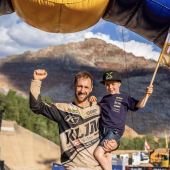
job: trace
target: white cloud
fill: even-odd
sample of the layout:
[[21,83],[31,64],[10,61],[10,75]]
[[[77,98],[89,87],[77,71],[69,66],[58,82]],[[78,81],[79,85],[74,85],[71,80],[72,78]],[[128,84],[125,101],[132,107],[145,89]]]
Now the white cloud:
[[84,40],[85,38],[86,33],[90,31],[91,28],[81,32],[65,34],[54,33],[50,33],[39,30],[28,25],[24,22],[21,21],[16,15],[17,14],[14,14],[10,15],[0,16],[0,24],[1,22],[0,29],[0,47],[1,51],[0,52],[0,56],[5,56],[15,54],[23,53],[24,51],[33,50],[38,50],[38,49],[47,47],[53,45],[64,44],[70,42],[76,42]]
[[95,33],[95,34],[92,32],[87,32],[85,35],[85,37],[86,39],[91,38],[96,38],[101,39],[107,42],[108,43],[112,43],[113,41],[112,39],[111,41],[110,35],[108,35],[100,33]]
[[[124,43],[120,41],[115,41],[111,40],[110,35],[108,35],[100,33],[94,33],[92,32],[94,28],[100,30],[100,27],[106,26],[103,20],[100,20],[99,23],[92,27],[86,30],[80,32],[67,34],[52,33],[48,33],[37,29],[30,26],[20,20],[15,13],[11,15],[0,16],[0,21],[0,56],[5,56],[15,54],[19,54],[29,50],[32,51],[47,47],[53,45],[65,44],[69,42],[75,42],[82,41],[86,38],[98,38],[115,45],[122,49],[125,49],[126,52],[130,52],[137,56],[143,56],[148,59],[157,59],[159,55],[159,52],[154,51],[152,45],[144,43],[133,41],[127,41]],[[122,27],[118,27],[116,32],[118,32],[122,31]],[[127,38],[128,36],[128,31],[124,30]]]
[[147,59],[149,59],[158,60],[160,53],[156,51],[154,51],[154,49],[153,45],[145,43],[139,42],[132,40],[125,42],[113,41],[113,44],[126,51],[126,52],[134,54],[136,56],[142,57],[140,56],[142,56],[146,58]]
[[124,42],[120,41],[115,41],[111,40],[109,35],[102,34],[100,33],[94,34],[91,32],[90,32],[86,34],[86,38],[98,38],[103,40],[107,42],[108,43],[109,43],[113,44],[129,53],[131,53],[138,57],[144,56],[147,60],[148,59],[158,60],[160,54],[161,53],[154,50],[154,46],[150,44],[139,42],[132,40]]

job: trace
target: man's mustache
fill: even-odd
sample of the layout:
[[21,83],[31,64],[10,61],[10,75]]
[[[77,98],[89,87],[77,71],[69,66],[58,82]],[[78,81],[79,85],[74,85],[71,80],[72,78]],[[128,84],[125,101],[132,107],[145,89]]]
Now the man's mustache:
[[87,93],[84,93],[80,92],[76,95],[87,95]]

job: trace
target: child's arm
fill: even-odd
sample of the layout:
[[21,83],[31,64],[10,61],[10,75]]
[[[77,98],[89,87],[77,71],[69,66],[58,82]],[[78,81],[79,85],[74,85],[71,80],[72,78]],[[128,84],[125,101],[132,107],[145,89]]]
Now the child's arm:
[[143,98],[140,99],[136,106],[137,108],[141,108],[145,107],[147,101],[151,94],[152,94],[153,90],[153,85],[149,86],[148,86],[146,90],[146,92]]

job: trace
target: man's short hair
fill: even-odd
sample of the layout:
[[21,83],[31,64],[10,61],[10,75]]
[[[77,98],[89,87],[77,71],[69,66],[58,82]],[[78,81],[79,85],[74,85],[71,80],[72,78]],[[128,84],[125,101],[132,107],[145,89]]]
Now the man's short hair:
[[78,79],[83,78],[87,79],[88,77],[91,81],[92,86],[93,84],[93,77],[90,73],[86,71],[81,71],[83,72],[79,72],[75,75],[74,80],[74,85],[76,85]]

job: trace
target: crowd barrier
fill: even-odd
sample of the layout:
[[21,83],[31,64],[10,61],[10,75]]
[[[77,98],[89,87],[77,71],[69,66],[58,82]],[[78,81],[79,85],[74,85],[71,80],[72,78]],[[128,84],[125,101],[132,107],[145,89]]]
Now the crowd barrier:
[[[170,166],[169,168],[153,167],[149,167],[135,166],[127,166],[126,165],[125,170],[170,170]],[[62,165],[54,163],[52,169],[53,170],[65,170],[65,169]],[[123,170],[124,169],[122,165],[112,165],[112,170]]]

